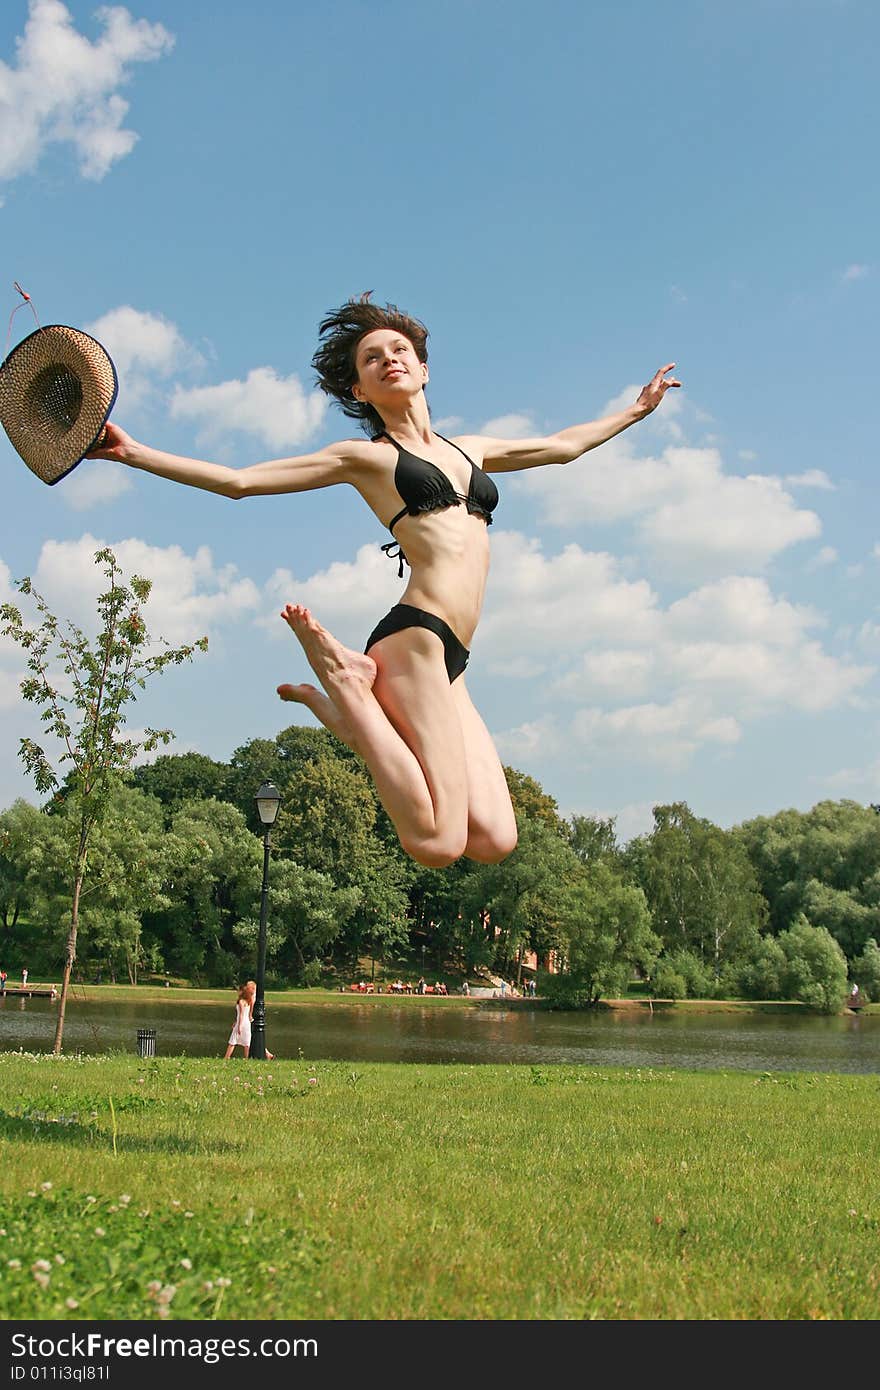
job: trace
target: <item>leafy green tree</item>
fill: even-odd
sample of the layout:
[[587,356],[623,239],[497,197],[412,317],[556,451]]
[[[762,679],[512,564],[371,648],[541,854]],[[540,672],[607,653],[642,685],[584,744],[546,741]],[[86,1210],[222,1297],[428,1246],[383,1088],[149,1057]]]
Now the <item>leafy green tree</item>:
[[559,816],[557,802],[534,778],[516,769],[505,765],[503,769],[515,814],[518,821],[525,819],[541,822],[561,834],[565,834],[565,827]]
[[604,860],[619,863],[621,856],[621,850],[617,840],[615,817],[604,819],[593,816],[573,815],[566,824],[566,832],[572,848],[583,863],[590,864],[599,860]]
[[851,975],[861,992],[872,1002],[880,1002],[880,949],[874,938],[869,938],[861,954],[852,962]]
[[210,800],[184,803],[174,815],[165,839],[167,904],[144,920],[144,935],[163,956],[170,967],[188,976],[205,977],[219,984],[236,984],[241,973],[241,958],[234,932],[236,924],[257,914],[262,877],[262,849],[259,837],[249,830],[241,813],[231,804]]
[[847,963],[842,949],[826,928],[811,925],[804,915],[800,913],[791,928],[780,934],[778,940],[786,959],[782,982],[783,991],[788,997],[798,999],[822,1013],[835,1013],[841,1008],[846,994],[847,980]]
[[655,829],[639,843],[631,843],[624,855],[624,864],[643,888],[652,914],[653,926],[668,953],[681,950],[693,953],[710,966],[717,980],[727,962],[753,947],[767,911],[747,855],[736,837],[703,819],[697,818],[683,802],[654,807]]
[[[149,679],[207,647],[207,638],[179,647],[153,650],[142,612],[151,590],[150,580],[134,575],[126,585],[113,551],[105,548],[95,553],[95,564],[102,566],[107,586],[97,599],[99,631],[93,644],[72,621],[59,621],[27,577],[17,583],[18,591],[31,600],[39,617],[35,626],[27,626],[18,608],[8,603],[1,608],[2,634],[24,651],[29,675],[21,682],[22,697],[41,708],[41,720],[60,747],[57,767],[67,763],[76,789],[79,826],[70,866],[71,894],[70,921],[53,1049],[57,1055],[61,1051],[69,982],[76,955],[80,899],[88,868],[89,849],[93,833],[106,815],[109,791],[114,780],[129,770],[139,750],[150,751],[172,738],[170,730],[148,729],[141,740],[123,737],[126,709]],[[20,738],[19,754],[39,793],[52,792],[60,780],[51,756],[34,739]]]
[[[108,970],[112,979],[125,974],[132,985],[137,983],[139,969],[147,962],[142,935],[144,916],[167,904],[164,821],[161,803],[132,787],[118,784],[109,788],[106,814],[94,830],[89,853],[89,871],[80,896],[80,959],[83,964]],[[67,800],[58,821],[66,827],[69,846],[76,838],[80,817],[76,795]],[[69,898],[69,886],[61,883],[54,899],[58,938],[64,930],[65,900]]]
[[251,828],[258,833],[261,829],[254,803],[255,793],[265,780],[274,783],[282,796],[282,809],[295,803],[294,783],[303,769],[320,757],[339,757],[339,751],[345,747],[323,728],[292,725],[283,730],[272,740],[257,738],[249,740],[234,751],[227,770],[224,798],[237,806]]
[[861,952],[869,936],[880,937],[880,819],[871,808],[849,800],[820,802],[807,813],[788,809],[771,817],[759,817],[742,824],[735,833],[749,855],[768,905],[771,930],[777,934],[789,927],[799,913],[828,927],[851,959]]
[[5,955],[11,949],[20,918],[32,916],[32,908],[46,860],[48,847],[52,840],[51,827],[47,815],[24,800],[20,799],[0,815],[0,947]]
[[200,799],[227,800],[226,788],[229,772],[228,766],[197,752],[189,751],[184,753],[158,756],[152,763],[134,768],[131,778],[133,785],[147,794],[155,797],[170,811],[177,809],[183,802]]
[[502,863],[476,866],[462,881],[462,909],[468,916],[482,920],[492,935],[500,968],[509,972],[517,953],[528,947],[543,955],[560,944],[564,906],[563,893],[566,883],[583,872],[579,861],[559,830],[541,818],[520,820],[518,846]]
[[656,998],[711,998],[718,991],[718,980],[713,969],[695,952],[681,949],[664,954],[658,962],[651,975],[652,994]]
[[732,961],[728,963],[722,977],[722,987],[724,993],[756,1000],[778,1000],[786,997],[786,981],[787,959],[778,937],[763,933]]
[[[279,973],[299,979],[303,983],[314,982],[313,966],[325,956],[359,904],[358,889],[338,887],[328,875],[302,866],[290,860],[277,859],[272,862],[270,870],[267,918],[267,962],[273,964]],[[236,924],[233,930],[236,939],[246,952],[250,969],[255,969],[259,926],[258,918],[248,917]]]
[[880,936],[880,905],[861,901],[862,894],[858,890],[838,888],[811,877],[803,884],[801,898],[804,913],[810,921],[826,927],[841,947],[848,958],[853,959],[861,952],[869,939],[876,934]]
[[569,878],[562,891],[562,910],[560,922],[564,972],[570,985],[590,1003],[596,1003],[603,996],[624,994],[635,970],[651,971],[661,944],[651,927],[650,913],[643,893],[639,887],[626,883],[612,865],[600,859],[583,868],[578,876]]
[[306,867],[326,875],[337,887],[356,889],[356,905],[347,917],[345,934],[337,940],[337,950],[349,961],[366,949],[379,956],[406,939],[407,889],[414,875],[403,855],[388,849],[375,833],[378,802],[362,765],[347,763],[324,750],[308,761],[303,761],[287,785],[287,798],[280,809],[274,839],[279,851]]

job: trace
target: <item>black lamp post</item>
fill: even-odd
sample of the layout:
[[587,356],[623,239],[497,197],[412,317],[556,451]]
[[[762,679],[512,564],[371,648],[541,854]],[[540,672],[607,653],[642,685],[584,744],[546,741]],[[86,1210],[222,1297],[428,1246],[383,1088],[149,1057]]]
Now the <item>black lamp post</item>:
[[251,1043],[249,1056],[254,1059],[266,1060],[264,985],[265,975],[269,856],[270,852],[270,830],[276,819],[281,798],[277,789],[272,783],[263,783],[256,794],[255,800],[259,816],[263,826],[264,850],[256,976],[256,995],[253,1014]]

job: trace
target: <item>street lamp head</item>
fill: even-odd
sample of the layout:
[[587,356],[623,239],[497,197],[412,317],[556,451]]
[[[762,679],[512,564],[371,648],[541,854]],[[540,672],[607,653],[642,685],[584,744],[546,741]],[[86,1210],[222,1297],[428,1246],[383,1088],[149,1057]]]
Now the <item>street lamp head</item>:
[[260,819],[263,825],[268,827],[274,824],[279,808],[281,797],[276,787],[270,781],[261,785],[255,797],[256,804]]

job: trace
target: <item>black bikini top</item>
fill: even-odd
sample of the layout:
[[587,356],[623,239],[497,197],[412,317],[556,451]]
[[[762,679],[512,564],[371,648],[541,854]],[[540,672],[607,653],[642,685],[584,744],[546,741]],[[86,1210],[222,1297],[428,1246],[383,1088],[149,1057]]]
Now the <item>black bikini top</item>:
[[[471,465],[471,476],[467,494],[457,493],[448,477],[433,463],[413,455],[401,445],[385,430],[374,439],[386,438],[399,450],[394,479],[396,489],[406,505],[390,520],[389,528],[391,532],[403,516],[421,514],[464,504],[470,514],[479,516],[489,525],[492,521],[492,513],[499,500],[498,491],[491,477],[481,470],[458,445],[442,436],[438,436],[462,453]],[[380,547],[389,557],[399,559],[399,576],[403,577],[403,568],[406,558],[398,543],[393,541]]]

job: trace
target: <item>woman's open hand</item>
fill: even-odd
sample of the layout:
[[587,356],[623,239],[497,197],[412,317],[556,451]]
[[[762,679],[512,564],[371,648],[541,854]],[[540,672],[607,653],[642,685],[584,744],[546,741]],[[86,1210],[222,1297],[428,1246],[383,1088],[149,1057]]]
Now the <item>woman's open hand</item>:
[[666,380],[666,373],[670,372],[675,366],[674,361],[659,369],[648,384],[642,389],[636,403],[639,408],[647,415],[658,407],[668,389],[681,387],[681,382],[674,378]]

